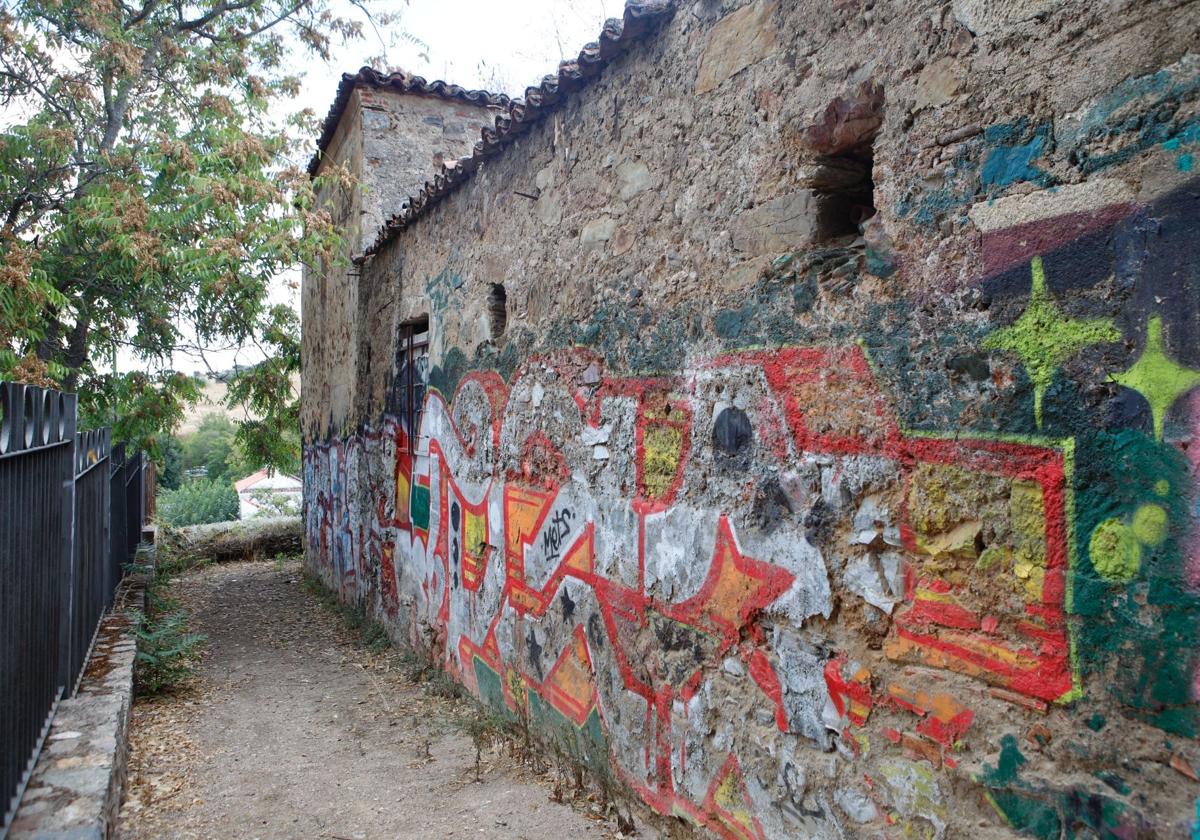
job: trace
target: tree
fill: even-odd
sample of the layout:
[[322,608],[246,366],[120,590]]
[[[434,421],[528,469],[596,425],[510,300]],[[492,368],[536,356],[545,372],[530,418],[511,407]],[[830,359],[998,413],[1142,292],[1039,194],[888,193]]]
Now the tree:
[[[315,136],[312,111],[281,121],[273,104],[297,93],[299,81],[286,67],[299,49],[327,57],[332,38],[359,36],[362,23],[334,13],[340,1],[365,10],[361,0],[15,0],[0,9],[0,100],[7,114],[20,116],[0,134],[0,377],[54,384],[78,393],[84,424],[114,424],[116,438],[146,445],[181,419],[185,406],[200,397],[196,379],[166,369],[173,351],[220,346],[258,346],[266,360],[236,375],[229,399],[251,404],[257,420],[238,429],[247,457],[277,464],[295,456],[284,436],[299,415],[290,379],[299,366],[297,317],[290,307],[269,302],[271,281],[298,264],[332,259],[339,243],[327,214],[313,207],[313,185],[295,159],[299,147],[288,131]],[[149,370],[116,371],[117,352],[125,347]]]
[[223,480],[228,484],[235,476],[231,472],[237,472],[236,438],[237,426],[224,414],[213,412],[203,417],[195,432],[182,438],[182,466],[185,471],[204,467],[206,477],[211,480]]
[[182,446],[178,439],[170,435],[160,434],[154,437],[154,446],[151,452],[158,468],[156,479],[159,488],[165,490],[177,489],[181,484],[183,476],[183,451]]
[[267,489],[250,491],[249,496],[258,509],[253,518],[265,517],[296,516],[301,513],[301,501],[298,494]]

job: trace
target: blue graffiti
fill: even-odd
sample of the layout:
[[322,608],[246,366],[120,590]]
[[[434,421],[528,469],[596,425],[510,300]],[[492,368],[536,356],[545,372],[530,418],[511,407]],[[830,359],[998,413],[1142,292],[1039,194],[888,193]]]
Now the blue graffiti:
[[1049,150],[1051,143],[1049,123],[1040,125],[1035,129],[1033,138],[1021,143],[1021,135],[1025,135],[1028,125],[1027,121],[993,126],[984,131],[984,143],[991,147],[980,170],[981,185],[990,192],[1024,181],[1032,182],[1047,187],[1053,180],[1050,175],[1032,164]]

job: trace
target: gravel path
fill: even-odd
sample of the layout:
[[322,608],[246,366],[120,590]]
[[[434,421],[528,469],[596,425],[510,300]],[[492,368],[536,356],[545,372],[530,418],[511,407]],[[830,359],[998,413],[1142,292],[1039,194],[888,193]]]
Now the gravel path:
[[584,799],[563,805],[552,800],[553,781],[514,762],[500,743],[484,750],[477,781],[475,746],[461,725],[472,714],[468,701],[440,698],[402,678],[395,652],[375,654],[355,644],[356,635],[304,585],[299,564],[262,562],[214,566],[184,576],[171,589],[191,614],[192,629],[209,635],[209,647],[193,687],[180,695],[135,704],[131,736],[130,786],[121,815],[120,838],[333,838],[337,840],[374,840],[378,838],[537,838],[614,836],[615,826],[598,818],[598,807]]

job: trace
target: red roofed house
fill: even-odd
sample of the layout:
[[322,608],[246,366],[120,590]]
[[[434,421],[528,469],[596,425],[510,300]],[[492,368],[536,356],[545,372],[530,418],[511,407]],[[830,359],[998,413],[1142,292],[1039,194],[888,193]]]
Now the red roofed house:
[[267,516],[293,513],[297,515],[301,511],[302,483],[300,479],[291,475],[271,471],[265,468],[238,481],[234,485],[239,497],[239,517],[244,520],[260,516]]

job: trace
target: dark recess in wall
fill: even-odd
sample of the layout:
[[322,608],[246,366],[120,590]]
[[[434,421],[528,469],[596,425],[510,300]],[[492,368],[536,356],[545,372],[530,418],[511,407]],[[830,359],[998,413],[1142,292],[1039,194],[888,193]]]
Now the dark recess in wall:
[[826,240],[859,233],[863,223],[875,215],[873,171],[873,135],[868,141],[839,153],[818,158],[813,188],[822,197],[819,221],[819,239]]
[[507,323],[507,312],[506,308],[507,296],[504,284],[492,283],[490,289],[487,300],[487,307],[489,322],[489,330],[490,338],[494,341],[501,339],[504,335]]

